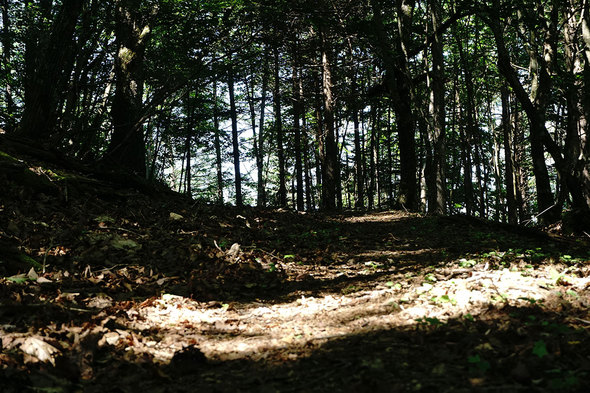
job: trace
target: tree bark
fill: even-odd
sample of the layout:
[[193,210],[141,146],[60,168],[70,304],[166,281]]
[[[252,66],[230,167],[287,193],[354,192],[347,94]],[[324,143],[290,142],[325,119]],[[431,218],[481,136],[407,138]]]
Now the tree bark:
[[374,42],[386,70],[385,83],[395,109],[397,124],[400,161],[400,179],[399,192],[397,200],[398,205],[411,210],[418,210],[417,167],[415,133],[415,121],[412,107],[413,99],[410,73],[408,63],[407,46],[409,42],[408,34],[411,29],[412,11],[415,0],[397,0],[398,23],[397,38],[393,44],[389,40],[382,17],[379,1],[372,0],[371,4],[373,11],[373,26],[375,38]]
[[254,134],[256,163],[257,167],[257,202],[258,206],[266,206],[266,195],[264,177],[264,144],[265,140],[264,136],[265,116],[267,93],[269,76],[268,73],[268,56],[269,56],[267,48],[265,46],[264,56],[264,60],[262,74],[261,99],[260,106],[260,114],[258,139],[256,139],[256,133]]
[[112,121],[114,128],[107,155],[116,163],[137,174],[145,176],[146,172],[144,135],[143,129],[142,106],[144,75],[144,58],[146,46],[151,34],[151,30],[146,17],[140,9],[141,0],[120,0],[117,5],[115,35],[116,46],[117,50],[115,61],[115,94],[111,110]]
[[[20,135],[39,141],[46,141],[53,136],[57,122],[59,102],[63,99],[62,95],[69,80],[75,57],[75,46],[73,40],[78,19],[86,1],[78,0],[64,0],[49,30],[44,30],[41,22],[32,23],[26,39],[25,67],[26,71],[24,111],[18,129]],[[42,1],[40,7],[42,14],[41,19],[50,18],[51,10],[51,1]],[[25,1],[26,13],[32,13],[30,1]]]
[[283,138],[283,129],[281,107],[280,75],[279,52],[277,46],[273,47],[274,55],[274,93],[273,98],[274,102],[275,126],[279,172],[279,181],[278,204],[281,208],[287,206],[286,174]]
[[[430,110],[432,118],[432,128],[430,136],[431,141],[432,155],[431,164],[428,182],[428,207],[429,213],[442,215],[446,213],[446,176],[445,129],[445,73],[443,49],[442,34],[435,34],[434,38],[431,44],[432,59],[433,69],[431,75],[432,82],[431,95]],[[431,21],[433,32],[438,32],[442,17],[441,1],[433,0],[430,5],[431,11]]]
[[5,89],[4,95],[5,103],[4,113],[2,116],[4,119],[4,126],[7,131],[13,131],[14,126],[15,106],[12,94],[12,78],[10,73],[13,42],[11,31],[11,21],[9,13],[9,4],[8,0],[1,0],[0,3],[3,26],[1,34],[2,54],[1,63],[4,69],[2,79]]
[[234,71],[230,68],[228,75],[228,81],[227,79],[230,104],[230,113],[232,128],[232,142],[233,152],[232,152],[234,168],[235,194],[235,198],[236,206],[241,207],[243,204],[240,165],[239,136],[238,131],[237,112],[235,100]]
[[508,222],[511,224],[518,224],[518,218],[517,205],[515,168],[513,148],[514,136],[511,122],[509,94],[506,84],[502,84],[501,89],[502,113],[502,120],[501,124],[503,132],[503,139],[505,162],[505,174],[506,196],[508,215]]
[[219,114],[217,96],[217,83],[216,79],[213,83],[213,93],[214,105],[213,110],[214,132],[214,141],[215,155],[216,159],[215,161],[216,165],[217,183],[216,185],[217,203],[221,205],[224,203],[223,188],[224,188],[223,179],[222,161],[221,148],[220,133],[219,122]]
[[337,161],[338,152],[335,133],[334,108],[334,102],[332,92],[332,85],[331,66],[330,61],[331,53],[327,40],[323,31],[320,31],[322,45],[321,50],[322,78],[322,90],[324,102],[324,110],[323,115],[325,128],[324,131],[324,152],[322,178],[322,187],[325,192],[323,192],[324,197],[322,203],[325,210],[332,210],[336,208],[336,195],[337,185],[336,185],[338,165]]
[[295,159],[296,197],[296,210],[301,211],[305,210],[304,201],[303,167],[302,159],[301,142],[302,144],[300,119],[303,115],[303,108],[302,85],[298,60],[299,56],[297,47],[295,47],[293,55],[294,59],[293,69],[292,67],[293,75],[293,84],[292,88],[293,102],[293,120],[295,152],[294,161]]
[[[490,28],[494,36],[498,51],[498,67],[515,93],[527,115],[530,125],[530,135],[529,140],[531,148],[531,157],[533,161],[533,170],[536,182],[539,218],[541,222],[548,223],[555,221],[558,217],[560,213],[560,208],[554,204],[554,200],[550,185],[548,172],[545,161],[543,144],[546,140],[546,135],[551,138],[545,126],[544,109],[537,107],[526,92],[519,79],[512,65],[509,54],[507,50],[502,29],[498,15],[494,12],[492,12],[493,17],[488,19]],[[557,153],[558,157],[553,157],[562,163],[561,153],[555,151],[552,155]]]

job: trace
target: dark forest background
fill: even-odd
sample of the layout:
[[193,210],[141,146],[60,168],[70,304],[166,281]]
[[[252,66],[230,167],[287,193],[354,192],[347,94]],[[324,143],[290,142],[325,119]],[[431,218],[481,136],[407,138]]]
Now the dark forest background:
[[287,207],[302,210],[353,208],[397,208],[441,214],[460,213],[512,223],[554,223],[566,215],[582,226],[590,220],[590,145],[588,138],[590,63],[590,18],[588,0],[490,0],[477,2],[456,0],[299,0],[293,1],[261,0],[60,0],[21,1],[1,0],[0,126],[6,137],[27,141],[32,146],[53,149],[96,166],[116,167],[210,202]]

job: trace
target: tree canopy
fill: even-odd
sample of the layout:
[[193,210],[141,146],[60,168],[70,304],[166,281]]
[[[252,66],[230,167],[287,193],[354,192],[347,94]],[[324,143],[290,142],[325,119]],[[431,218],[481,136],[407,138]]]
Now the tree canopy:
[[513,223],[541,222],[548,225],[569,214],[584,228],[590,220],[590,145],[587,138],[590,98],[586,92],[590,79],[589,1],[489,0],[475,3],[458,0],[411,0],[381,1],[321,0],[317,1],[221,0],[55,0],[1,1],[0,126],[8,137],[24,138],[32,144],[60,150],[64,154],[88,162],[121,168],[153,181],[164,181],[173,189],[210,202],[290,207],[298,210],[396,207],[436,214],[461,213]]

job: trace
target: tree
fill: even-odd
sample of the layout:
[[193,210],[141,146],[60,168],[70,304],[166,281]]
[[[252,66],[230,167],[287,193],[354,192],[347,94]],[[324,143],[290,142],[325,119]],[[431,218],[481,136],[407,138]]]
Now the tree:
[[429,212],[436,214],[446,214],[446,181],[445,128],[445,70],[443,50],[443,36],[440,30],[440,26],[442,22],[442,5],[440,1],[435,0],[430,3],[430,12],[432,31],[435,37],[432,41],[431,45],[432,61],[433,68],[431,74],[431,84],[430,113],[432,117],[432,128],[429,136],[429,140],[431,147],[431,156],[428,161],[427,172],[428,200]]
[[[87,1],[79,0],[63,0],[56,10],[52,10],[52,1],[41,1],[38,12],[32,1],[28,0],[23,3],[28,20],[34,21],[28,26],[25,54],[25,79],[24,110],[19,126],[19,135],[39,141],[45,141],[54,136],[61,96],[65,90],[75,61],[75,46],[73,41],[75,29],[80,15]],[[52,11],[56,12],[50,26],[44,25],[43,20],[51,20]]]
[[417,184],[417,167],[415,133],[415,123],[412,105],[411,79],[408,63],[408,47],[410,43],[408,33],[411,29],[413,2],[409,0],[397,0],[396,4],[397,20],[397,28],[391,41],[388,35],[383,19],[381,6],[377,0],[371,0],[373,15],[372,24],[373,28],[371,32],[376,53],[380,58],[386,71],[385,80],[387,91],[392,100],[396,115],[399,145],[400,165],[400,181],[398,199],[398,204],[411,210],[418,209]]
[[143,8],[141,0],[117,0],[115,34],[117,51],[114,64],[115,78],[115,94],[111,111],[113,131],[109,147],[108,155],[113,161],[142,176],[146,175],[143,123],[144,119],[143,114],[144,70],[144,58],[146,47],[151,35],[150,16]]

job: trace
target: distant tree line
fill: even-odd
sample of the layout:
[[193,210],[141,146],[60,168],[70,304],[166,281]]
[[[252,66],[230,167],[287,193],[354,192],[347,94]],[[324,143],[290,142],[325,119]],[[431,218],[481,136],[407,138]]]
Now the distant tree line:
[[559,220],[564,212],[590,218],[590,93],[590,13],[588,0],[489,0],[476,2],[463,0],[48,0],[1,1],[0,126],[10,135],[53,147],[80,159],[114,164],[152,180],[163,180],[178,191],[210,201],[288,207],[300,210],[356,208],[360,209],[397,208],[441,214],[458,212],[518,224],[534,219],[548,224]]

